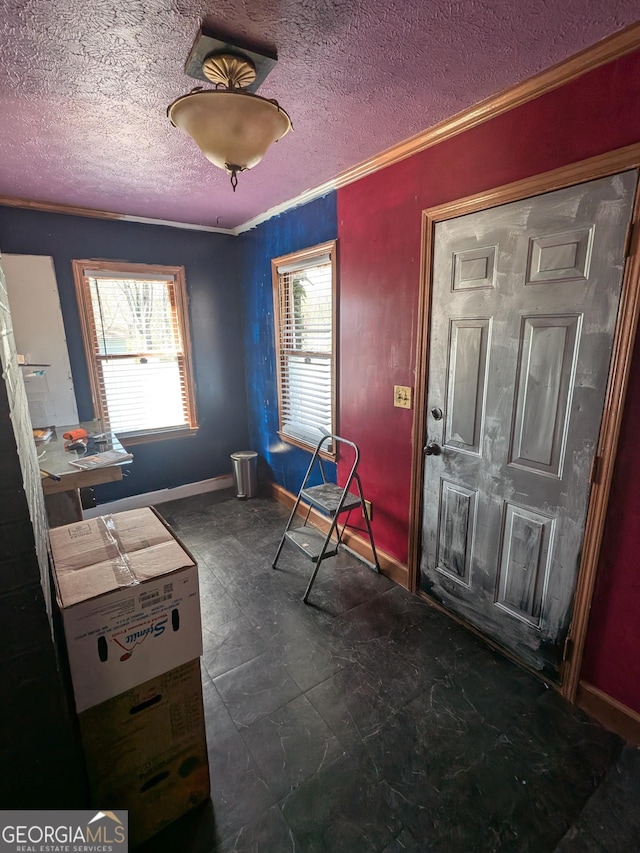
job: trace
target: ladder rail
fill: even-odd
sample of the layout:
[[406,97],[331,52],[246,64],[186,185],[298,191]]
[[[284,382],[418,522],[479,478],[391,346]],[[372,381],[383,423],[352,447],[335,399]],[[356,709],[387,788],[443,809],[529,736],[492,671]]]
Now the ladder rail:
[[[275,569],[285,541],[286,541],[286,533],[289,529],[301,502],[301,493],[311,473],[316,460],[319,454],[322,443],[321,441],[317,446],[313,454],[297,496],[286,525],[271,567]],[[310,507],[307,516],[307,519],[310,512]]]
[[354,473],[354,478],[357,484],[361,502],[362,512],[367,530],[374,560],[375,571],[380,572],[380,565],[375,545],[368,511],[365,502],[360,478],[358,472]]
[[333,518],[328,532],[326,536],[320,553],[315,563],[314,569],[302,599],[302,601],[306,604],[312,587],[325,554],[331,540],[332,534],[338,522],[338,513]]

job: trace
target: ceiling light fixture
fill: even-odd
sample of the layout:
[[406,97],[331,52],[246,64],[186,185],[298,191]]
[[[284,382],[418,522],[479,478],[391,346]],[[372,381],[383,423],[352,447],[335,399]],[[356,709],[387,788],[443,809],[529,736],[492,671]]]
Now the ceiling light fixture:
[[[246,90],[257,88],[275,62],[275,58],[249,51],[241,51],[233,46],[200,33],[187,62],[186,71],[192,76],[215,83],[216,89],[197,88],[175,100],[166,111],[173,125],[191,136],[208,160],[230,174],[232,187],[235,193],[238,173],[259,164],[271,144],[283,137],[292,127],[289,115],[275,100],[267,99]],[[213,45],[222,49],[206,52]]]

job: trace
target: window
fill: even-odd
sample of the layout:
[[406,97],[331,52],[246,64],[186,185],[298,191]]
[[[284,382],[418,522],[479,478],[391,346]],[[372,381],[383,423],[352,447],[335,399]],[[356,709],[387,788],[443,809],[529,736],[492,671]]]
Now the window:
[[279,411],[279,434],[285,440],[306,448],[315,447],[326,432],[335,433],[335,296],[336,243],[332,242],[276,259],[272,263]]
[[191,367],[186,290],[183,268],[93,261],[74,261],[73,265],[95,413],[104,422],[104,428],[116,432],[129,443],[187,434],[196,430],[194,386]]

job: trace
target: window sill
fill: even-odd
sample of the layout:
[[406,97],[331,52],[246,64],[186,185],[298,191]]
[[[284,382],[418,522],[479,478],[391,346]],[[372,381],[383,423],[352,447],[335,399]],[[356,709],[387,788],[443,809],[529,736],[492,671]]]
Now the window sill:
[[199,427],[173,429],[171,430],[162,430],[131,434],[123,433],[115,433],[123,446],[126,447],[142,444],[175,439],[180,439],[195,436],[198,432]]
[[[317,446],[317,444],[312,445],[291,436],[280,431],[277,432],[281,440],[286,443],[297,447],[313,454]],[[335,451],[329,452],[323,450],[319,454],[320,458],[332,462],[336,462],[336,455]]]

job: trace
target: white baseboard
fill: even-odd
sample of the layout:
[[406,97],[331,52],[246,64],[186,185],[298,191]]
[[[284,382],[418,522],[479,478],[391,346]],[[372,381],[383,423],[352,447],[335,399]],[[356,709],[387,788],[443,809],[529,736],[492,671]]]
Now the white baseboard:
[[109,513],[118,512],[150,506],[203,493],[231,488],[233,484],[233,476],[230,474],[202,481],[128,497],[98,505],[92,508],[83,510],[83,519],[89,519]]

